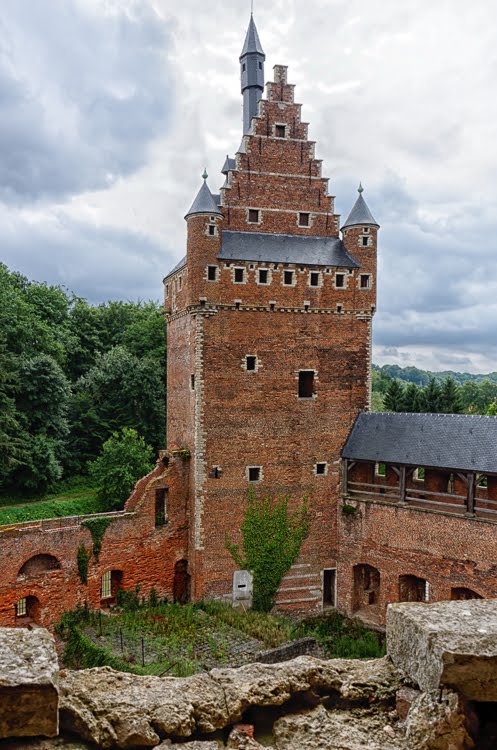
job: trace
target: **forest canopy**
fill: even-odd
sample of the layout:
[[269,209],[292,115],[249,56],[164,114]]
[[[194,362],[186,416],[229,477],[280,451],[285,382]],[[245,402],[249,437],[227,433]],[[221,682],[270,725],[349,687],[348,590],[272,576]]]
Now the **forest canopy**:
[[155,302],[130,302],[114,301],[94,306],[60,287],[32,281],[0,264],[0,491],[4,494],[36,495],[52,490],[62,478],[84,473],[90,463],[100,454],[103,444],[115,432],[125,428],[133,429],[156,450],[165,446],[165,333],[162,306]]

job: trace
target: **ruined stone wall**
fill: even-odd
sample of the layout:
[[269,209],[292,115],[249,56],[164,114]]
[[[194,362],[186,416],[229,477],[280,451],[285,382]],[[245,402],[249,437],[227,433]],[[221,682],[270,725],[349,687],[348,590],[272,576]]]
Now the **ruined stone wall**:
[[[185,529],[188,461],[173,458],[167,468],[161,459],[153,472],[141,480],[132,494],[124,512],[111,514],[112,521],[105,533],[98,561],[93,554],[89,562],[87,584],[83,583],[78,572],[77,559],[78,548],[81,544],[91,553],[93,546],[91,533],[82,523],[83,517],[65,518],[32,522],[0,528],[2,575],[0,586],[0,627],[24,625],[31,619],[51,629],[63,612],[87,603],[92,609],[108,605],[109,601],[101,598],[101,577],[108,571],[118,571],[119,588],[130,591],[140,584],[140,594],[147,596],[154,587],[159,596],[172,598],[175,562],[187,556],[187,543]],[[167,523],[155,527],[155,512],[156,490],[169,487],[167,515]],[[28,563],[37,555],[52,556],[61,567],[50,569],[45,565]],[[16,604],[23,598],[28,598],[28,610],[25,616],[16,617]]]

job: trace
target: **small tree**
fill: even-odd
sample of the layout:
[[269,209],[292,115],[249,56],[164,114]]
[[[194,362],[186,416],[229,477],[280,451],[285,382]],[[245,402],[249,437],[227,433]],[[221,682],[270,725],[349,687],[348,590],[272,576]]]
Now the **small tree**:
[[404,387],[399,380],[393,379],[389,384],[384,397],[384,407],[386,411],[399,412],[403,410],[404,398]]
[[449,375],[444,381],[442,385],[439,406],[440,411],[446,413],[460,413],[462,410],[462,403],[460,395],[460,388],[454,378]]
[[135,430],[130,428],[123,428],[120,432],[116,432],[104,443],[101,455],[94,461],[89,464],[90,475],[98,490],[98,497],[105,502],[106,507],[110,510],[120,509],[130,494],[137,480],[148,473],[152,469],[153,455],[153,450]]
[[242,569],[250,570],[253,575],[253,610],[267,612],[273,607],[276,594],[283,577],[298,557],[302,543],[308,534],[309,522],[306,497],[293,513],[288,510],[289,497],[256,499],[251,491],[241,528],[242,546],[233,544],[226,532],[226,546],[238,566]]

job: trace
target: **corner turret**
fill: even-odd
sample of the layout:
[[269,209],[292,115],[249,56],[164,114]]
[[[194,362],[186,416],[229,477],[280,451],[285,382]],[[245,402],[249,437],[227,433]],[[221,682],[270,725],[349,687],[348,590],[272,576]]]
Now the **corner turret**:
[[360,182],[358,190],[359,195],[346,221],[342,227],[342,230],[352,226],[361,225],[375,226],[376,228],[380,227],[372,215],[364,199],[362,193],[365,191]]
[[262,48],[255,23],[252,14],[246,36],[244,45],[240,56],[241,84],[241,91],[243,95],[243,133],[244,135],[250,131],[252,118],[257,115],[259,101],[262,97],[264,89],[264,68],[265,54]]

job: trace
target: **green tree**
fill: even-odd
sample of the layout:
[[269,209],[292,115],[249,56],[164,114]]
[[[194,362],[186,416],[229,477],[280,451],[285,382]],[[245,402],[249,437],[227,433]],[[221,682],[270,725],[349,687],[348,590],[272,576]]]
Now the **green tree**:
[[497,416],[497,401],[493,401],[489,406],[487,409],[486,414],[489,416]]
[[7,352],[5,344],[0,342],[0,488],[8,484],[8,478],[13,469],[22,462],[23,444],[19,437],[20,427],[14,396],[17,383],[16,373],[13,366],[12,359]]
[[404,397],[404,387],[399,380],[394,379],[389,384],[384,397],[384,407],[386,411],[398,412],[403,411]]
[[90,475],[98,490],[98,496],[109,510],[116,510],[121,508],[131,492],[137,480],[151,471],[153,464],[153,450],[134,429],[124,428],[120,432],[116,432],[104,443],[101,455],[89,466]]
[[403,402],[403,411],[413,413],[420,412],[421,400],[420,390],[418,386],[413,383],[409,383],[406,388],[404,393]]
[[439,406],[439,411],[443,413],[462,413],[462,403],[460,395],[460,388],[452,376],[448,376],[443,382],[440,395]]
[[306,498],[292,513],[289,509],[289,497],[257,499],[250,493],[241,529],[242,539],[242,549],[231,542],[226,533],[226,546],[238,566],[253,573],[253,609],[264,612],[270,611],[274,604],[274,600],[282,578],[298,557],[302,543],[308,534],[309,522]]
[[427,385],[423,391],[423,411],[430,413],[437,413],[440,409],[441,389],[439,384],[434,377],[431,377]]

